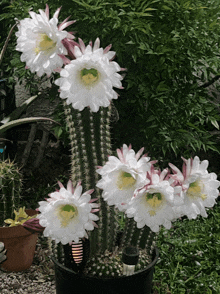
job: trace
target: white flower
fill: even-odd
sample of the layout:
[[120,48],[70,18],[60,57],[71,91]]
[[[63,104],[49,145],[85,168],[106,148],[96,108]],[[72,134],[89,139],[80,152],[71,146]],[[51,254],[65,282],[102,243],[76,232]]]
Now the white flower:
[[79,39],[80,46],[72,46],[72,50],[68,47],[68,51],[72,52],[76,59],[72,60],[61,70],[60,75],[61,77],[55,81],[56,85],[60,86],[60,98],[66,99],[67,104],[72,104],[72,107],[81,111],[86,107],[90,107],[92,112],[97,112],[100,106],[108,107],[112,99],[117,99],[118,95],[113,89],[113,87],[122,88],[121,82],[122,78],[117,72],[122,70],[116,62],[111,61],[115,54],[113,51],[109,51],[111,46],[106,47],[105,49],[99,48],[100,42],[97,37],[93,49],[90,43],[86,48],[83,42]]
[[67,54],[67,50],[62,43],[63,38],[74,38],[71,34],[62,30],[74,22],[75,21],[71,21],[67,22],[68,18],[62,23],[58,27],[58,16],[60,11],[60,7],[53,16],[53,18],[49,19],[49,8],[47,4],[46,6],[45,13],[43,10],[39,10],[40,14],[30,11],[29,13],[32,18],[26,18],[20,21],[16,35],[18,37],[17,42],[16,50],[22,52],[21,57],[21,61],[26,63],[26,67],[30,69],[32,73],[36,72],[38,76],[42,76],[45,72],[49,77],[51,73],[59,68],[63,66],[63,61],[59,54]]
[[126,208],[128,203],[136,190],[141,188],[149,182],[146,178],[146,172],[150,169],[151,163],[149,162],[150,158],[145,156],[140,157],[143,152],[143,148],[136,154],[132,148],[124,144],[122,149],[117,151],[119,159],[114,156],[110,156],[107,163],[96,171],[103,177],[98,182],[96,186],[103,189],[102,197],[107,201],[108,205],[115,205],[120,211],[124,211]]
[[175,197],[182,198],[183,204],[179,207],[174,208],[175,212],[181,216],[186,215],[190,219],[195,219],[198,215],[202,215],[203,217],[207,217],[205,207],[213,207],[215,203],[215,199],[217,198],[219,193],[218,188],[220,185],[220,183],[217,179],[217,175],[214,173],[208,173],[207,169],[208,167],[208,160],[200,161],[199,157],[195,156],[196,157],[187,160],[183,158],[184,162],[183,169],[182,173],[174,164],[169,164],[172,169],[174,174],[170,176],[170,181],[174,187],[175,191]]
[[150,182],[133,197],[132,198],[128,205],[128,209],[125,212],[128,218],[134,217],[134,219],[137,223],[137,228],[142,228],[146,225],[154,232],[159,232],[159,226],[162,225],[169,230],[171,227],[171,221],[177,218],[172,208],[174,201],[174,190],[171,186],[168,181],[164,179],[168,171],[167,169],[162,172],[154,170],[153,165],[150,172],[148,172],[148,178]]
[[73,241],[77,243],[79,242],[79,239],[84,237],[88,238],[86,230],[91,231],[97,225],[93,222],[99,219],[97,215],[93,214],[93,212],[97,212],[100,205],[93,203],[96,199],[91,199],[91,194],[93,190],[88,191],[82,194],[82,187],[80,183],[77,185],[75,191],[73,188],[72,183],[73,182],[69,181],[66,190],[60,182],[60,190],[49,195],[50,197],[47,201],[43,201],[39,202],[39,211],[41,212],[38,216],[40,225],[45,227],[44,236],[53,238],[58,244],[60,242],[64,245]]

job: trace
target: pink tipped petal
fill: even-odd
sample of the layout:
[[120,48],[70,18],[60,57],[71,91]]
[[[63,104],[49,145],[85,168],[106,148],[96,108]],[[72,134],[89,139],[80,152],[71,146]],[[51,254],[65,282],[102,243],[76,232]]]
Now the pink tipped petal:
[[168,172],[168,168],[166,168],[161,172],[160,177],[160,181],[163,181]]
[[69,62],[71,62],[70,59],[69,59],[64,55],[58,55],[62,58],[64,65],[71,63]]
[[65,22],[61,23],[58,27],[59,31],[61,31],[65,29],[67,27],[71,25],[76,22],[74,19],[73,21]]
[[76,188],[82,185],[80,184],[82,183],[80,180],[77,184]]
[[73,184],[71,180],[69,180],[67,184],[67,191],[72,192],[70,193],[74,193],[74,189]]
[[73,40],[71,39],[75,39],[75,35],[74,37],[75,32],[67,32],[67,38]]
[[92,221],[94,227],[98,228],[98,225],[94,222]]
[[[94,202],[98,200],[98,198],[94,198],[90,200],[89,203],[90,203]],[[93,189],[93,191],[94,191],[94,190]]]
[[143,152],[144,151],[144,147],[142,147],[137,153],[135,157],[137,160],[139,159]]
[[94,189],[91,189],[85,192],[87,194],[92,194],[94,191]]
[[47,3],[46,6],[45,13],[49,21],[49,7]]
[[81,51],[82,51],[83,54],[85,51],[86,46],[85,45],[82,39],[80,38],[78,38],[79,43]]
[[92,208],[91,213],[95,213],[99,211],[101,209],[93,209]]
[[61,7],[57,9],[53,16],[54,18],[58,18],[61,8]]
[[[59,181],[58,180],[58,184],[60,188],[64,188],[63,184]],[[50,197],[50,194],[49,195]]]
[[120,159],[122,163],[125,163],[125,159],[121,150],[119,149],[117,149],[118,158]]
[[99,49],[100,45],[100,40],[98,37],[95,41],[94,45],[93,50],[94,51],[98,49]]
[[62,43],[67,50],[68,51],[68,55],[73,59],[75,59],[74,50],[74,49],[77,45],[80,46],[74,41],[66,38],[62,40]]
[[103,53],[105,54],[109,52],[112,46],[112,44],[110,44],[104,49]]

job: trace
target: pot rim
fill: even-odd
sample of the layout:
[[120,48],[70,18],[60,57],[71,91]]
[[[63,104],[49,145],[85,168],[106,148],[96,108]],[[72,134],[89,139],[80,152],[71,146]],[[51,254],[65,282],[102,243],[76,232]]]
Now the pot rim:
[[138,275],[139,274],[143,273],[143,274],[150,270],[152,268],[153,268],[157,261],[159,257],[159,251],[157,247],[155,246],[153,251],[155,251],[155,255],[154,260],[143,269],[135,272],[133,275],[129,276],[124,276],[113,277],[115,276],[109,277],[99,277],[90,275],[86,275],[82,273],[78,273],[64,266],[64,265],[57,261],[55,257],[53,256],[51,257],[55,265],[59,266],[62,269],[72,274],[74,274],[89,280],[92,279],[102,280],[119,279],[131,279],[131,277],[134,277]]

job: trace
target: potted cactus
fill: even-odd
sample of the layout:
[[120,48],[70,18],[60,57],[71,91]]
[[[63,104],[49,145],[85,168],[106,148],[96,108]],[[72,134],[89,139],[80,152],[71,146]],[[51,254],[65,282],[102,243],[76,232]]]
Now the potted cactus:
[[[122,148],[117,150],[117,156],[113,156],[111,150],[110,123],[112,100],[117,99],[118,95],[113,88],[122,89],[122,69],[113,59],[115,54],[110,45],[103,49],[98,38],[86,46],[80,38],[77,44],[73,39],[74,35],[63,30],[75,21],[58,23],[59,8],[50,20],[49,15],[49,7],[46,5],[46,11],[40,10],[40,15],[30,11],[30,17],[20,21],[18,28],[16,49],[22,53],[22,61],[25,61],[30,70],[40,76],[44,74],[50,75],[54,72],[60,72],[60,77],[54,81],[59,87],[60,97],[63,102],[71,145],[71,178],[66,188],[59,182],[60,189],[50,194],[48,200],[39,202],[39,213],[37,217],[41,226],[45,227],[44,236],[50,238],[49,243],[54,256],[57,293],[72,294],[76,288],[82,293],[132,293],[136,291],[140,294],[150,293],[151,289],[154,266],[158,258],[158,251],[155,246],[156,235],[162,225],[169,229],[176,218],[186,215],[190,218],[195,218],[200,214],[206,216],[205,207],[212,207],[218,195],[219,182],[214,174],[207,171],[208,161],[200,162],[199,158],[184,160],[183,172],[170,163],[173,173],[155,168],[156,161],[151,161],[147,155],[143,155],[143,148],[136,153],[131,147],[124,144]],[[121,236],[119,223],[121,218],[125,219]]]
[[[0,213],[1,220],[0,235],[0,242],[3,242],[7,252],[7,259],[1,263],[1,269],[7,271],[19,271],[27,269],[32,263],[38,235],[36,231],[31,231],[25,228],[25,224],[28,228],[28,220],[37,214],[36,211],[31,209],[27,210],[20,208],[18,212],[16,211],[16,207],[19,207],[21,198],[20,194],[22,183],[22,176],[19,169],[14,162],[8,160],[0,162]],[[10,225],[11,226],[3,226],[4,222]],[[11,219],[14,213],[15,215],[15,220]]]
[[2,271],[16,271],[14,272],[22,271],[29,268],[32,265],[36,245],[38,237],[38,233],[44,229],[38,226],[38,221],[36,225],[36,217],[37,213],[35,210],[29,209],[25,210],[25,206],[17,211],[14,209],[15,219],[6,219],[5,223],[9,225],[9,227],[0,227],[0,241],[4,242],[5,247],[7,251],[7,256],[6,260],[2,262],[1,267]]

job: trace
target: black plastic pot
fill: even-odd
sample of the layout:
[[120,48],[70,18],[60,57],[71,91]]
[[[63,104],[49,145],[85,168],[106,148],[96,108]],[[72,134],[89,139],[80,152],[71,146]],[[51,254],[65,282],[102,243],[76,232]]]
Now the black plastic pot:
[[151,292],[154,268],[159,256],[159,252],[156,247],[153,253],[153,259],[152,263],[147,266],[146,269],[137,272],[133,275],[129,276],[123,276],[114,278],[99,278],[90,276],[86,276],[75,272],[59,263],[56,259],[52,258],[55,265],[56,292],[56,294],[72,294],[76,293],[85,294],[132,294],[136,293],[141,294],[150,294]]

